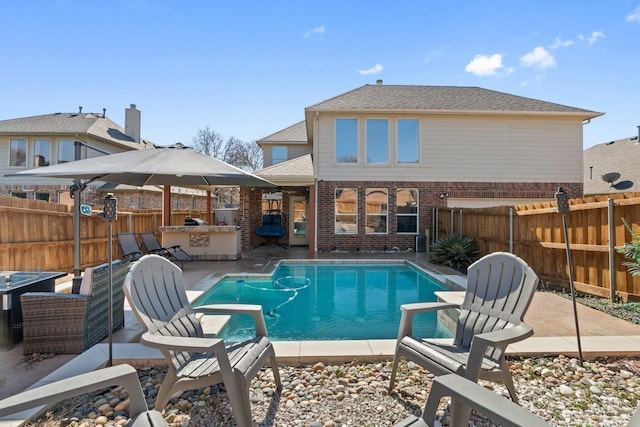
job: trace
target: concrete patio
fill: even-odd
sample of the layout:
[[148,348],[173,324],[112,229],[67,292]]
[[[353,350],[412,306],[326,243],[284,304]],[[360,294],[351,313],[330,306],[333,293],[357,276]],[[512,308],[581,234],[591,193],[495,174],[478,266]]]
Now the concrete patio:
[[[0,399],[33,386],[50,382],[72,375],[93,370],[104,365],[108,359],[108,345],[102,342],[81,355],[60,355],[33,363],[25,362],[21,343],[8,351],[0,352]],[[512,356],[578,355],[572,304],[570,300],[549,292],[537,292],[524,319],[533,326],[535,333],[533,337],[509,347],[508,353]],[[585,359],[621,356],[640,357],[640,326],[615,318],[597,310],[578,304],[582,348]],[[276,246],[264,246],[253,250],[245,251],[239,261],[202,261],[185,264],[184,275],[189,291],[189,298],[195,298],[214,281],[226,274],[241,273],[270,273],[281,259],[303,259],[307,257],[307,248],[283,248]],[[394,351],[395,340],[364,340],[360,341],[332,341],[329,346],[326,341],[304,342],[274,342],[276,353],[281,363],[296,364],[323,361],[327,362],[387,360],[391,359]],[[125,304],[125,328],[113,334],[113,353],[114,363],[129,363],[135,366],[143,366],[163,364],[164,360],[159,352],[145,347],[136,342],[142,330],[133,314]],[[464,277],[449,269],[438,267],[428,263],[426,253],[394,253],[378,254],[360,253],[336,254],[321,254],[318,258],[361,259],[408,259],[425,268],[430,269],[442,279],[454,282],[464,281]],[[16,425],[0,421],[0,426]],[[461,295],[452,294],[451,298],[458,299]]]

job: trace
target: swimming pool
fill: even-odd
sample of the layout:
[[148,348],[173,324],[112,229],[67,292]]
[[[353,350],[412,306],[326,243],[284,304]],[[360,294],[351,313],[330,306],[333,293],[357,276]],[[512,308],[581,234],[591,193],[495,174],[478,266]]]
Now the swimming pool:
[[[423,301],[437,301],[433,292],[450,289],[423,271],[407,263],[317,263],[290,263],[282,262],[271,277],[225,277],[194,302],[194,306],[221,303],[245,303],[262,305],[270,339],[278,341],[396,339],[401,314],[400,309],[401,304]],[[453,333],[438,321],[436,312],[418,314],[414,320],[414,331],[419,331],[421,336],[434,337],[451,337]],[[233,316],[219,336],[231,340],[244,339],[255,334],[252,321],[248,316]]]

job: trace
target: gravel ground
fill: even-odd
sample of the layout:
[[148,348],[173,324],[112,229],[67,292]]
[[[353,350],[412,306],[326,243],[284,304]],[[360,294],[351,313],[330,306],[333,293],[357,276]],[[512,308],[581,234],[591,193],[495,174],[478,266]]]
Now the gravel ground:
[[[281,366],[280,370],[284,389],[277,394],[270,369],[261,371],[252,383],[251,394],[253,416],[257,426],[306,427],[361,426],[391,426],[411,414],[420,414],[429,391],[432,375],[410,363],[401,363],[396,391],[387,394],[387,387],[391,363],[364,364],[356,362],[342,365]],[[565,426],[626,426],[640,399],[640,363],[630,359],[587,361],[582,368],[577,360],[560,356],[556,358],[511,359],[510,364],[522,406],[554,425]],[[128,418],[126,410],[126,391],[118,388],[64,403],[30,425],[51,427],[63,425],[80,426],[114,426],[124,424]],[[219,385],[188,392],[171,400],[165,409],[165,417],[171,426],[235,426],[225,391]],[[140,379],[150,407],[164,374],[163,368],[140,369]],[[449,426],[447,399],[440,404],[440,425]],[[506,397],[509,393],[503,386],[482,382],[485,386]],[[479,414],[473,413],[474,426],[489,426],[493,425]]]

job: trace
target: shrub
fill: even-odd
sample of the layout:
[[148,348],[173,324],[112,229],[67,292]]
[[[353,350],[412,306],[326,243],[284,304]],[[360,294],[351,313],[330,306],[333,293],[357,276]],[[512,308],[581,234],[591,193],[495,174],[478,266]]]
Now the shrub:
[[478,259],[480,254],[477,244],[472,237],[459,234],[449,234],[432,245],[430,253],[430,259],[433,263],[447,266],[462,272],[466,272],[467,267]]
[[622,220],[625,226],[630,233],[633,239],[630,243],[626,243],[621,247],[616,249],[618,252],[624,254],[625,258],[630,261],[622,262],[632,276],[640,276],[640,234],[632,230],[631,226],[627,223],[624,217]]

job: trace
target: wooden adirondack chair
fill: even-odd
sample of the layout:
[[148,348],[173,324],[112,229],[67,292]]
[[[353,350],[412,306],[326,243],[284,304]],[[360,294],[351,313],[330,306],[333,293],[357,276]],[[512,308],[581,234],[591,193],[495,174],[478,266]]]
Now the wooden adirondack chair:
[[113,386],[122,385],[129,394],[130,403],[129,410],[131,419],[126,426],[133,427],[164,427],[168,425],[160,412],[148,410],[144,394],[140,385],[137,371],[129,365],[120,365],[112,367],[105,368],[64,379],[25,391],[0,401],[0,417],[9,417],[14,414],[21,419],[28,415],[22,411],[32,410],[32,414],[38,414],[38,409],[74,397]]
[[[521,258],[509,253],[497,252],[485,256],[468,267],[467,288],[462,305],[438,302],[407,304],[401,306],[402,313],[389,388],[393,389],[399,360],[403,357],[416,363],[436,375],[455,373],[475,382],[479,379],[503,382],[508,389],[513,402],[517,402],[517,395],[504,354],[508,344],[522,340],[534,334],[532,328],[522,320],[530,304],[538,283],[538,276]],[[420,338],[413,335],[412,320],[416,313],[450,308],[459,308],[460,312],[453,341],[448,343]]]
[[[147,328],[141,339],[142,344],[159,349],[168,361],[169,369],[157,396],[155,409],[162,411],[171,396],[177,392],[224,383],[238,426],[252,426],[252,421],[249,391],[250,381],[269,361],[273,370],[274,379],[278,390],[282,388],[273,345],[268,338],[261,305],[226,304],[192,307],[187,298],[181,269],[163,256],[151,254],[142,257],[132,266],[125,280],[124,291],[132,309],[143,326]],[[256,335],[251,339],[238,343],[226,343],[222,339],[205,337],[197,313],[220,314],[249,314],[255,322]]]

